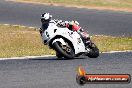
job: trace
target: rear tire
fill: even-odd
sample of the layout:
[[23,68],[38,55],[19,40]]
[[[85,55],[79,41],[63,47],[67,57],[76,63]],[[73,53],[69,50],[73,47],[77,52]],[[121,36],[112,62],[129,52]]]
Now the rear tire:
[[59,55],[56,56],[59,57],[57,56],[62,57],[64,57],[69,59],[73,59],[75,54],[74,53],[74,52],[71,46],[70,45],[70,43],[69,45],[67,41],[67,43],[70,47],[70,52],[71,53],[66,52],[61,46],[61,43],[57,41],[58,42],[53,43],[54,48]]

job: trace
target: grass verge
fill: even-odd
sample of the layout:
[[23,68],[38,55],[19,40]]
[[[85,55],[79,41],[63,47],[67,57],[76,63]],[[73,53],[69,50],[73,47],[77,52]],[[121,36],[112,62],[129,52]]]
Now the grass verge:
[[[38,31],[37,30],[26,27],[18,26],[6,25],[0,25],[0,56],[1,58],[6,57],[30,56],[39,55],[45,55],[50,54],[52,55],[56,53],[54,51],[50,49],[46,46],[42,44],[40,36]],[[96,44],[99,48],[101,52],[105,51],[122,50],[132,50],[132,37],[119,37],[103,36],[93,36],[92,39]]]
[[79,7],[91,8],[100,9],[105,9],[112,10],[127,11],[132,11],[132,0],[13,0],[13,1],[32,2],[40,3],[44,3],[47,4],[45,3],[52,5],[59,5],[64,6]]

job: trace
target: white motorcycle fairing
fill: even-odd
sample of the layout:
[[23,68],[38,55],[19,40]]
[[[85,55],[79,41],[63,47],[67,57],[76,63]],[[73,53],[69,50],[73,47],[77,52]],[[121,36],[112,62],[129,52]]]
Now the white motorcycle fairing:
[[68,39],[72,44],[74,48],[75,52],[75,54],[78,54],[82,52],[87,52],[87,49],[86,51],[85,46],[80,36],[76,31],[74,32],[70,30],[67,28],[63,28],[57,27],[54,23],[50,23],[52,24],[49,24],[49,26],[44,32],[42,35],[42,40],[47,42],[45,43],[49,45],[50,45],[51,42],[52,44],[57,41],[61,42],[63,44],[61,45],[66,45],[64,38]]

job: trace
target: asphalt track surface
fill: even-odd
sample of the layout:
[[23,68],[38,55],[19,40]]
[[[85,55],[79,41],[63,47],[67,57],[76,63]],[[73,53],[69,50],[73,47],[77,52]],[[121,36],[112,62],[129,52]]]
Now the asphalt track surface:
[[122,35],[128,36],[132,36],[132,13],[118,12],[106,11],[102,11],[86,9],[69,8],[61,7],[48,6],[31,4],[17,3],[13,2],[9,2],[2,0],[0,0],[0,23],[18,24],[29,26],[40,27],[41,23],[40,22],[40,15],[45,12],[48,12],[52,14],[55,19],[70,20],[77,20],[80,24],[85,30],[89,31],[90,34],[95,34],[100,35],[98,34],[105,35],[123,36]]
[[[82,57],[76,59],[70,60],[59,60],[55,57],[49,57],[32,59],[14,60],[1,60],[0,63],[0,88],[132,88],[132,83],[128,84],[87,84],[81,87],[81,86],[76,83],[76,81],[77,67],[81,65],[85,69],[88,74],[121,74],[128,74],[132,75],[132,52],[128,52],[124,53],[114,53],[112,54],[108,53],[100,54],[100,57],[94,59],[86,57],[82,58]],[[70,8],[60,7],[44,6],[18,3],[6,2],[2,0],[0,2],[0,23],[20,24],[22,25],[38,27],[40,26],[39,16],[40,18],[41,13],[45,12],[49,12],[53,14],[55,18],[63,19],[67,20],[76,19],[81,23],[84,28],[90,28],[88,29],[91,34],[101,34],[119,36],[123,35],[130,36],[132,35],[132,13],[116,12],[106,11],[102,11],[83,9]]]
[[94,59],[85,57],[86,58],[81,58],[70,60],[57,60],[56,57],[51,57],[41,58],[22,60],[1,60],[0,63],[0,88],[132,88],[132,83],[128,84],[87,84],[81,87],[81,86],[76,83],[76,82],[77,67],[80,65],[85,69],[88,74],[128,74],[132,75],[132,52],[128,52],[130,53],[121,53],[105,54],[101,54],[99,58]]

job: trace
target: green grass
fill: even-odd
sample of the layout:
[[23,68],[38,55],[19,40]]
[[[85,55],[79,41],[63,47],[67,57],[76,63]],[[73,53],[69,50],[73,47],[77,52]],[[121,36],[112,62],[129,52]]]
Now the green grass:
[[54,52],[53,51],[48,49],[49,48],[45,46],[41,43],[41,39],[39,35],[39,32],[29,28],[25,28],[18,26],[15,27],[11,26],[5,26],[1,25],[0,28],[0,57],[14,57],[18,56],[37,55],[54,54]]
[[132,50],[132,37],[119,37],[105,36],[93,36],[92,39],[96,44],[99,48],[101,52],[114,51],[121,51],[128,50]]
[[[43,45],[41,41],[41,38],[38,31],[37,30],[26,27],[16,26],[6,25],[8,26],[2,25],[0,25],[0,57],[12,57],[25,56],[44,55],[51,54],[51,55],[55,54],[55,52],[47,47],[48,46]],[[103,36],[93,36],[92,39],[96,44],[99,48],[101,52],[105,51],[122,50],[132,50],[132,37],[119,37]]]
[[[53,3],[58,4],[65,5],[69,5],[73,6],[72,5],[80,6],[84,6],[88,7],[86,6],[90,7],[88,6],[93,7],[105,7],[119,8],[119,9],[122,8],[132,9],[132,0],[15,0],[18,1],[24,1],[37,2],[46,3],[50,3],[55,4]],[[108,9],[110,8],[106,8]]]

